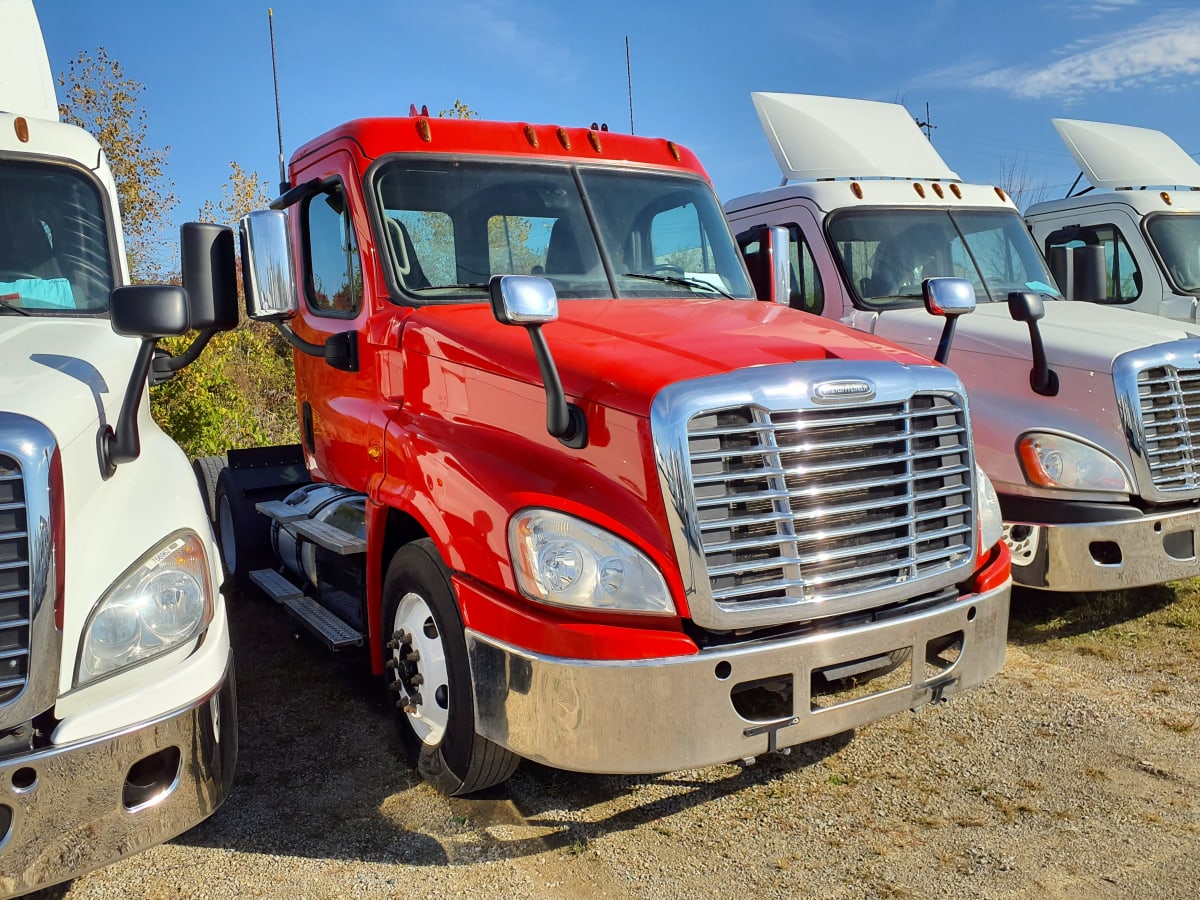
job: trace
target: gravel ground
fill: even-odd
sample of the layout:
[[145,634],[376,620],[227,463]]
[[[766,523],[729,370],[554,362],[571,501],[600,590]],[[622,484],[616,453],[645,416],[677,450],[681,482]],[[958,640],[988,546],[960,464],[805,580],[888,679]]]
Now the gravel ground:
[[285,614],[256,595],[236,598],[232,612],[239,671],[241,750],[234,792],[216,815],[184,836],[48,893],[73,898],[450,896],[528,898],[856,897],[1194,898],[1200,895],[1200,605],[1162,589],[1113,604],[1073,597],[1075,607],[1035,594],[1016,594],[1006,667],[992,682],[945,703],[745,766],[727,765],[657,777],[587,777],[524,763],[512,781],[478,799],[444,799],[406,770],[389,716],[360,656],[331,654],[294,630]]

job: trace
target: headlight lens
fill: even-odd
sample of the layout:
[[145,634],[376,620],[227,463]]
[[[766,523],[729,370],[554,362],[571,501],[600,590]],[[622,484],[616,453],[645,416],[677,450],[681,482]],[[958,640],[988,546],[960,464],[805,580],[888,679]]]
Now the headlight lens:
[[1003,522],[998,495],[990,479],[980,467],[976,464],[976,503],[982,546],[986,551],[1000,541],[1003,535]]
[[1018,453],[1026,478],[1033,484],[1045,487],[1123,493],[1131,493],[1131,486],[1120,464],[1106,452],[1095,446],[1060,435],[1041,433],[1031,433],[1023,436],[1018,443]]
[[121,669],[165,653],[200,634],[212,620],[214,605],[204,544],[194,532],[178,532],[158,545],[122,575],[96,606],[84,630],[75,679],[77,686],[97,680]]
[[509,525],[509,546],[519,587],[530,598],[546,603],[569,607],[670,615],[676,611],[664,578],[652,561],[628,542],[602,529],[563,513],[546,509],[527,509],[515,516]]

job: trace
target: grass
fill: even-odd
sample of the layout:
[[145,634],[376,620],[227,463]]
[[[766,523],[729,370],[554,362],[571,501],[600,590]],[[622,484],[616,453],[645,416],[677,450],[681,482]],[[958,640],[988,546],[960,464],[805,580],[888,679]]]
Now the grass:
[[1046,645],[1102,660],[1115,660],[1131,648],[1143,652],[1172,651],[1193,656],[1200,654],[1200,577],[1146,588],[1092,593],[1055,593],[1014,589],[1008,639],[1021,646]]

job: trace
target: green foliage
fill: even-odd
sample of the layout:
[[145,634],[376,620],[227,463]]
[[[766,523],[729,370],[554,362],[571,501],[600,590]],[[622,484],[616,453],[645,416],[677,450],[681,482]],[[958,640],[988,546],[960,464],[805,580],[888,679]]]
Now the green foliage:
[[[290,347],[278,340],[270,329],[256,324],[215,336],[198,359],[171,380],[151,389],[152,412],[160,425],[191,457],[220,454],[231,448],[291,443],[299,441],[293,374],[293,359]],[[164,340],[161,345],[172,353],[180,353],[192,339],[188,337]]]
[[471,109],[469,105],[457,98],[450,109],[443,109],[439,111],[438,117],[445,118],[455,118],[466,119],[479,118],[479,113]]

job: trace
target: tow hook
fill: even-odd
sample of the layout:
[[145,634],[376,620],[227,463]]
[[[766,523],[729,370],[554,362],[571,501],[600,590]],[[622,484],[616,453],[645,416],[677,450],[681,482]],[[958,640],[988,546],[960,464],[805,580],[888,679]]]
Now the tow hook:
[[[785,754],[790,753],[790,748],[778,748],[777,737],[779,731],[784,728],[799,724],[799,717],[791,717],[757,725],[743,730],[744,737],[753,737],[764,733],[768,735],[768,753],[781,752]],[[747,757],[752,763],[753,761],[754,757]]]
[[933,682],[928,685],[929,697],[929,703],[943,703],[948,702],[950,698],[946,694],[947,689],[951,687],[958,682],[958,677],[948,677],[943,679]]

